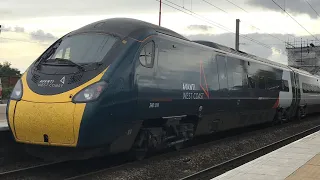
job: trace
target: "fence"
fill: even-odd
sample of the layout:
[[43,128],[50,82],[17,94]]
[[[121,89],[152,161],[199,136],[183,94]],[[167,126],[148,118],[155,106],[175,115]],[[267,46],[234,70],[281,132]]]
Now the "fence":
[[2,95],[1,99],[4,100],[8,99],[12,91],[12,90],[16,83],[18,81],[20,77],[18,76],[0,76],[2,85],[2,90],[1,95]]
[[14,87],[16,83],[19,79],[21,77],[17,76],[0,76],[2,85],[2,88],[9,88]]

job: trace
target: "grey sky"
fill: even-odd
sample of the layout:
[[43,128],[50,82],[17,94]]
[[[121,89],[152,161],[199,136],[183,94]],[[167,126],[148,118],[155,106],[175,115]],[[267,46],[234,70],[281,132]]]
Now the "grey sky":
[[[202,34],[189,36],[190,39],[195,40],[203,40],[212,41],[230,47],[235,48],[235,35],[232,33],[225,33],[227,34],[215,35],[208,35]],[[255,43],[245,39],[241,38],[240,39],[240,50],[259,56],[265,58],[267,58],[272,55],[272,50],[267,48],[265,48]],[[248,36],[253,38],[258,41],[262,42],[266,44],[270,44],[275,42],[275,40],[271,37],[265,34],[248,34]],[[280,44],[282,43],[280,41],[279,44],[271,45],[274,47],[283,51],[284,51],[284,44]],[[276,36],[284,38],[283,37],[282,35],[277,35]]]
[[13,27],[9,27],[3,26],[2,29],[3,33],[9,32],[13,32],[26,34],[29,35],[32,40],[36,40],[42,42],[50,42],[54,41],[58,39],[59,38],[50,33],[44,32],[44,31],[40,29],[36,31],[30,32],[25,32],[25,31],[24,27],[18,27],[20,26]]
[[[319,18],[319,17],[309,5],[307,4],[305,0],[275,0],[275,2],[279,4],[281,7],[286,9],[294,14],[307,14],[312,18]],[[277,5],[270,0],[248,0],[248,4],[251,5],[259,7],[262,7],[266,9],[278,11],[283,12]],[[312,7],[318,12],[316,13],[320,13],[320,1],[318,0],[307,0]]]
[[[66,0],[45,1],[41,0],[0,0],[0,17],[7,19],[34,17],[60,16],[77,15],[100,15],[132,13],[154,13],[158,11],[159,6],[159,2],[155,0],[138,0],[140,1],[132,0],[92,0],[90,1]],[[318,17],[315,13],[304,0],[274,0],[281,6],[293,12],[303,14],[307,14],[314,18]],[[240,6],[250,10],[255,7],[260,7],[272,10],[281,11],[271,0],[230,0]],[[220,11],[200,0],[193,0],[191,6],[191,0],[168,0],[181,6],[183,1],[185,8],[200,12],[211,12],[215,11],[218,12]],[[224,0],[206,0],[206,1],[218,6],[224,10],[241,11],[241,10]],[[320,0],[307,0],[313,7],[316,10],[320,13]],[[176,10],[174,10],[164,6],[164,10],[168,12]],[[164,3],[171,4],[167,1],[163,0]]]
[[42,41],[50,41],[48,42],[54,41],[58,39],[59,38],[55,36],[50,33],[47,33],[42,30],[38,30],[34,32],[31,32],[30,34],[31,38],[35,40]]
[[[4,27],[1,37],[5,37],[14,39],[38,42],[41,47],[37,47],[38,43],[31,44],[10,40],[12,41],[2,39],[1,43],[8,42],[7,46],[0,47],[0,59],[7,59],[20,68],[23,68],[42,52],[45,45],[54,41],[63,34],[88,23],[110,16],[139,18],[154,23],[158,23],[158,18],[159,2],[155,0],[84,0],[57,0],[53,1],[37,0],[0,0],[0,17],[3,24],[8,26]],[[284,43],[264,33],[275,33],[273,35],[285,41],[290,37],[286,33],[294,34],[299,41],[301,36],[307,34],[301,27],[282,14],[271,12],[273,11],[282,12],[271,0],[229,0],[249,12],[249,14],[224,0],[205,0],[228,12],[231,16],[207,4],[201,0],[168,0],[178,5],[182,6],[199,14],[202,12],[204,17],[228,27],[233,32],[235,28],[235,18],[241,18],[241,26],[240,31],[257,40],[274,48],[279,49],[285,54],[285,50]],[[234,34],[226,32],[211,24],[182,13],[163,4],[163,14],[162,25],[179,33],[196,34],[187,37],[191,39],[197,39],[213,41],[230,47],[234,47]],[[304,19],[299,22],[314,34],[319,34],[320,26],[316,14],[304,0],[275,0],[283,8],[286,1],[286,8],[293,15],[301,15],[308,14],[312,19],[307,16],[295,16]],[[249,53],[266,58],[271,57],[274,52],[270,49],[265,48],[247,40],[240,38],[241,45],[240,49]],[[312,7],[320,13],[320,0],[308,0]],[[15,52],[22,49],[28,49],[25,54]],[[258,27],[262,31],[251,28],[248,23]],[[274,60],[285,62],[286,58],[282,57]],[[314,38],[308,37],[302,37],[305,40]],[[161,0],[165,3],[170,4],[167,0]],[[260,34],[251,34],[255,32],[260,32]]]
[[214,27],[206,25],[190,25],[186,28],[190,30],[198,30],[206,32],[210,30],[210,29],[214,29]]
[[20,33],[25,32],[25,29],[22,27],[16,26],[18,27],[12,27],[14,28],[10,27],[2,26],[1,29],[3,32],[7,32],[11,31],[12,32],[16,32]]
[[[80,15],[106,15],[110,14],[145,13],[157,13],[159,9],[159,2],[155,0],[93,0],[89,1],[69,0],[57,0],[53,1],[35,0],[0,0],[0,17],[7,19],[13,19],[21,17],[25,18],[30,17],[40,17],[57,16]],[[188,9],[199,12],[212,12],[214,11],[218,12],[220,11],[200,0],[193,0],[191,6],[191,0],[184,0],[184,7]],[[241,11],[236,7],[224,0],[206,0],[212,4],[216,4],[220,7],[226,10],[232,10]],[[175,12],[177,11],[163,5],[164,11],[169,12]],[[181,6],[183,1],[183,0],[168,0]],[[237,0],[236,4],[241,4],[246,7],[247,6],[243,3],[247,0]],[[163,0],[163,4],[164,3],[170,4],[170,2]]]

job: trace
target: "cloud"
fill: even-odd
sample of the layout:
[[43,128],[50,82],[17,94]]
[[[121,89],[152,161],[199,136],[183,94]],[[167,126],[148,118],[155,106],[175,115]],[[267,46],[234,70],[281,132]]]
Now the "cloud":
[[6,9],[10,9],[11,11],[0,9],[1,18],[9,19],[23,17],[23,18],[34,17],[62,16],[88,15],[114,14],[121,12],[130,13],[152,12],[156,13],[158,8],[157,4],[160,4],[155,0],[141,0],[138,2],[130,0],[116,0],[118,1],[110,0],[95,0],[89,1],[67,0],[69,1],[61,0],[50,1],[36,0],[12,0],[8,1],[0,1],[0,7],[6,7]]
[[12,27],[7,27],[2,25],[1,28],[1,32],[5,32],[12,31],[11,28]]
[[[318,13],[320,13],[320,1],[318,0],[308,0],[313,9],[307,4],[307,2],[302,0],[291,0],[286,2],[288,3],[284,3],[284,1],[278,1],[274,1],[277,3],[283,8],[289,11],[294,14],[298,15],[299,14],[306,14],[310,16],[310,17],[314,19],[318,18],[318,15],[312,10],[314,9],[317,10]],[[276,4],[269,0],[248,0],[248,4],[253,6],[260,7],[264,8],[265,9],[273,10],[281,12],[283,12]]]
[[25,32],[25,29],[22,27],[14,27],[14,32]]
[[[288,43],[287,40],[289,36],[288,34],[271,34],[272,36],[269,34],[255,33],[250,34],[245,35],[269,47],[270,48],[264,47],[256,43],[242,37],[240,37],[240,50],[245,52],[251,54],[274,61],[279,63],[288,64],[288,61],[285,42]],[[235,49],[235,34],[231,33],[227,33],[223,34],[217,34],[215,35],[201,34],[185,36],[191,40],[200,40],[211,41],[223,45],[230,47]],[[309,44],[315,40],[312,36],[301,36],[299,37],[295,36],[295,44],[293,38],[289,43],[293,46],[298,48],[302,45],[300,43],[301,37],[305,45]],[[319,34],[315,34],[315,36],[319,36]],[[290,35],[291,38],[294,35]],[[319,45],[319,42],[315,44]],[[284,41],[277,40],[279,39]]]
[[191,31],[196,30],[206,32],[211,30],[214,29],[212,26],[202,25],[190,25],[186,28],[189,30],[193,30]]
[[[159,1],[155,0],[89,0],[81,0],[83,1],[75,0],[57,0],[53,1],[33,0],[12,0],[8,1],[0,1],[0,7],[6,7],[6,9],[0,9],[0,17],[5,19],[37,17],[60,16],[92,15],[103,15],[126,14],[146,14],[148,13],[157,14],[159,10]],[[202,1],[194,1],[188,0],[184,1],[178,0],[172,0],[168,1],[164,0],[162,2],[172,6],[171,2],[183,7],[186,9],[199,12],[211,12],[215,9],[213,7]],[[234,6],[227,2],[221,1],[218,6],[222,6],[225,10],[238,9]],[[163,4],[162,8],[164,13],[177,12],[177,10],[169,7]],[[246,0],[237,0],[237,3],[243,4]]]
[[12,13],[9,9],[1,8],[0,6],[0,16],[8,15]]
[[[253,34],[249,34],[245,35],[267,45],[271,47],[272,48],[266,48],[255,43],[249,40],[240,37],[240,50],[260,57],[265,58],[273,58],[273,56],[281,56],[277,54],[276,54],[274,50],[275,49],[280,50],[284,55],[285,53],[285,44],[274,38],[266,34],[260,34],[257,33]],[[201,34],[186,36],[192,40],[203,40],[215,42],[219,44],[234,48],[235,48],[235,34],[231,33],[224,33],[226,34],[212,35]],[[281,63],[287,63],[287,59],[283,58],[283,56],[282,55],[280,60],[279,57],[273,59],[278,62]],[[276,34],[272,34],[275,36],[279,38],[280,39],[286,39],[287,35]]]
[[14,27],[7,27],[3,25],[2,24],[1,31],[4,32],[16,32],[21,33],[25,32],[25,28],[23,27],[18,26]]
[[[37,30],[32,32],[26,32],[24,27],[17,26],[15,27],[8,27],[4,26],[1,28],[2,32],[11,33],[17,33],[14,35],[25,35],[29,36],[29,37],[31,41],[34,40],[42,42],[48,42],[50,43],[58,39],[59,38],[50,33],[44,32],[44,30],[40,29]],[[28,39],[24,39],[24,41],[28,41]],[[8,36],[7,38],[9,38]]]
[[39,41],[43,41],[52,42],[58,39],[59,38],[55,36],[50,33],[46,33],[42,30],[38,30],[30,33],[31,39],[37,40]]

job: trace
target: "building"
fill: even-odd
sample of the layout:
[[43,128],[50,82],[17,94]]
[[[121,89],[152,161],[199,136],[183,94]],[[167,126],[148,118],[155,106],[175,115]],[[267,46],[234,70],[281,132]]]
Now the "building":
[[287,42],[286,45],[286,50],[288,58],[288,65],[296,68],[305,70],[313,74],[317,74],[320,75],[320,60],[319,62],[320,54],[320,42],[318,41],[304,41],[300,40],[302,41]]

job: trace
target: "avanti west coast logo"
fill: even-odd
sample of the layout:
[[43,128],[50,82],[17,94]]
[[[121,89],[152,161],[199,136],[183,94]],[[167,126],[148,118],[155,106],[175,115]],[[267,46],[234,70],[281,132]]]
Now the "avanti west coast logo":
[[55,80],[40,80],[38,84],[36,84],[40,87],[44,87],[57,88],[62,88],[65,82],[65,76],[63,76],[60,80],[60,82],[59,83],[55,83]]

